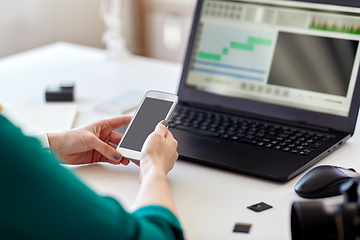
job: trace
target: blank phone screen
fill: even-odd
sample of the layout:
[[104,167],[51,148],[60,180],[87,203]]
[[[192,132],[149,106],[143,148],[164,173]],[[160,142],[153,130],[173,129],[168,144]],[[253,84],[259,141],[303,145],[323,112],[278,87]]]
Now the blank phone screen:
[[156,126],[160,121],[165,119],[172,106],[173,102],[151,98],[146,97],[136,115],[121,144],[120,147],[128,149],[137,151],[141,151],[143,145],[145,141],[149,134],[153,132]]

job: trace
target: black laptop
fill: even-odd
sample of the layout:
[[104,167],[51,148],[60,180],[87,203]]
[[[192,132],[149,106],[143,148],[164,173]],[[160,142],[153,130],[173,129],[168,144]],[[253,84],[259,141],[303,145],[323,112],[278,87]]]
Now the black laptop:
[[358,113],[360,98],[359,71],[360,53],[359,49],[360,31],[360,1],[327,0],[297,1],[286,1],[236,0],[230,1],[198,0],[178,93],[180,102],[170,122],[171,130],[179,143],[178,152],[183,159],[223,169],[279,181],[286,181],[303,171],[345,143],[353,134]]

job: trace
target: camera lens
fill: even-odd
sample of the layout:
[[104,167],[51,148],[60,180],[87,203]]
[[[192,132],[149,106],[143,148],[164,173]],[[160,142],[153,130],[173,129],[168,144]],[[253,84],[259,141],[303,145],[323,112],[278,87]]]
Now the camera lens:
[[291,226],[292,240],[307,240],[338,239],[338,232],[340,233],[342,229],[339,231],[335,216],[336,210],[334,209],[326,209],[322,203],[318,202],[296,202],[292,204],[291,217]]

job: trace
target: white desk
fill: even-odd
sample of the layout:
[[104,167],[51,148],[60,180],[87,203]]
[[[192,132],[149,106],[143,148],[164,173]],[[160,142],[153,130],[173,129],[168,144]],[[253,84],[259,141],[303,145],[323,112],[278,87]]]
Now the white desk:
[[[101,119],[115,116],[94,111],[93,105],[119,93],[131,89],[145,90],[154,89],[175,92],[180,78],[181,66],[177,64],[139,57],[134,57],[126,61],[107,61],[103,50],[63,43],[59,43],[0,59],[0,103],[43,103],[45,87],[50,84],[56,84],[63,80],[74,80],[76,84],[76,102],[79,106],[78,114],[75,120],[74,128]],[[185,232],[186,238],[191,240],[248,239],[284,240],[291,238],[290,229],[290,209],[292,202],[301,200],[292,189],[303,173],[286,183],[279,183],[221,170],[180,160],[169,174],[170,185],[179,211],[179,217]],[[71,167],[79,177],[98,193],[112,196],[117,199],[129,210],[139,188],[138,177],[138,168],[133,164],[126,166],[114,166],[107,164],[98,164],[75,167]],[[331,164],[346,167],[352,167],[360,171],[360,134],[358,130],[353,138],[332,154],[321,161],[316,165]],[[260,213],[253,212],[245,207],[262,201],[270,204],[274,208]],[[243,222],[253,224],[249,234],[231,232],[236,222]],[[340,203],[342,196],[325,200],[329,204]]]

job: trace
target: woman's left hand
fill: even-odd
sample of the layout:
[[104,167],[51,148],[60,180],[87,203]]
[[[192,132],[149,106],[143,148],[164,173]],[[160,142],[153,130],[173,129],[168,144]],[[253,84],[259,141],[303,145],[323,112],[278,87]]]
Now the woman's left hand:
[[123,135],[123,134],[112,131],[116,129],[129,124],[131,119],[131,116],[123,116],[110,119],[102,120],[90,125],[58,133],[48,133],[49,144],[51,149],[67,164],[84,164],[100,162],[108,162],[114,164],[122,164],[127,165],[129,164],[129,160],[122,158],[122,155],[116,151],[116,147]]

